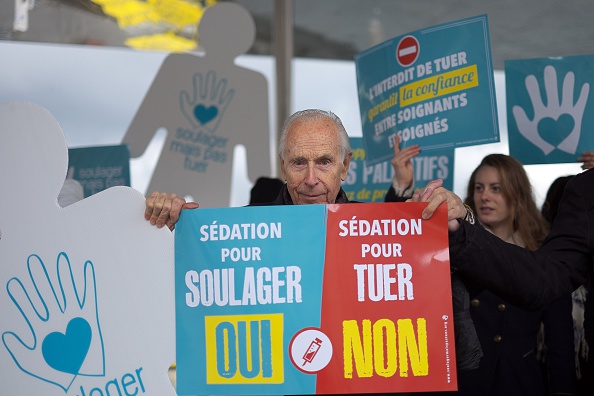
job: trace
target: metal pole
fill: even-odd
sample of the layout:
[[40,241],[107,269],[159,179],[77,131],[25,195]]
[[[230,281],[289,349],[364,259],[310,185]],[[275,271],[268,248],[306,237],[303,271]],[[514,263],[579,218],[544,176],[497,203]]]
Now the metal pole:
[[[274,19],[273,25],[274,33],[273,31],[274,50],[276,57],[276,131],[275,148],[283,124],[286,118],[290,115],[291,109],[291,62],[293,55],[293,13],[294,7],[293,0],[275,0]],[[276,161],[276,170],[278,175],[280,175],[280,163]]]

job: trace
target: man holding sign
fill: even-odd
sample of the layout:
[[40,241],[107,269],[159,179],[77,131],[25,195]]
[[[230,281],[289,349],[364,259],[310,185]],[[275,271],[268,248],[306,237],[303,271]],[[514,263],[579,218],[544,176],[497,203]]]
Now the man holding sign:
[[[286,182],[277,198],[266,205],[339,204],[350,202],[341,187],[341,181],[346,178],[352,154],[348,135],[340,119],[333,113],[316,109],[300,111],[294,114],[285,122],[279,143],[279,153],[281,164],[282,177]],[[192,202],[188,203],[177,195],[158,192],[153,192],[146,200],[145,218],[158,228],[166,225],[173,230],[182,210],[197,208],[199,204]],[[480,347],[471,323],[466,319],[464,323],[457,321],[459,315],[455,315],[455,329],[466,329],[465,334],[458,335],[457,344],[458,366],[462,368],[474,367],[481,355]],[[460,289],[464,293],[463,285],[454,285],[453,293],[456,299]],[[460,356],[464,356],[465,361],[460,361]],[[460,341],[459,337],[466,337]]]

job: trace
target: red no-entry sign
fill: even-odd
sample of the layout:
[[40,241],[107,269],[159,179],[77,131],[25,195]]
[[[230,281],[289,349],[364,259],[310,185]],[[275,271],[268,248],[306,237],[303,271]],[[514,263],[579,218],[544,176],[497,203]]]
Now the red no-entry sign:
[[400,41],[397,47],[396,52],[396,58],[399,64],[404,67],[410,66],[412,64],[417,60],[420,50],[420,46],[418,41],[415,37],[411,36],[404,36]]

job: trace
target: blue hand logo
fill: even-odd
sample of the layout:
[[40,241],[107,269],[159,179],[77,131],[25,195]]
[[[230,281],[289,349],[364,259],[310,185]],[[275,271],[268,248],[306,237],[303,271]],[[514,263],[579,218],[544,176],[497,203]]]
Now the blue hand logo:
[[204,105],[200,104],[194,108],[194,114],[196,119],[203,125],[207,124],[207,123],[216,118],[218,111],[217,107],[213,106],[206,108]]
[[72,374],[77,375],[87,355],[91,342],[92,334],[92,330],[88,322],[82,318],[74,318],[68,324],[65,334],[58,332],[53,332],[46,336],[42,344],[42,351],[44,359],[49,366],[59,371]]
[[203,128],[211,133],[215,132],[225,112],[235,93],[235,89],[227,89],[227,79],[216,80],[216,71],[209,71],[204,77],[202,73],[195,73],[193,80],[193,88],[192,92],[182,91],[180,94],[180,101],[181,111],[195,129]]
[[6,287],[9,296],[26,321],[30,334],[18,335],[13,332],[2,333],[2,341],[15,363],[21,370],[38,379],[57,385],[67,392],[77,376],[103,376],[105,372],[105,364],[104,349],[97,309],[97,299],[94,267],[91,261],[84,263],[84,285],[82,289],[77,289],[68,256],[62,252],[57,257],[57,287],[52,280],[42,259],[36,254],[30,255],[27,260],[27,266],[34,293],[29,293],[21,280],[15,277],[9,280]]

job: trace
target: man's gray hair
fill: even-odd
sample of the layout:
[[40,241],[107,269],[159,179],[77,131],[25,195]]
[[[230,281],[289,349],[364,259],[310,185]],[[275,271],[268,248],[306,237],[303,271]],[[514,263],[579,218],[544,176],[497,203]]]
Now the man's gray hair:
[[315,109],[307,109],[305,110],[299,111],[291,115],[285,122],[281,131],[279,142],[279,148],[278,148],[280,157],[284,159],[286,152],[286,136],[294,122],[298,121],[302,122],[304,121],[328,119],[334,123],[340,135],[340,147],[343,161],[351,151],[351,149],[349,137],[339,117],[330,111]]

